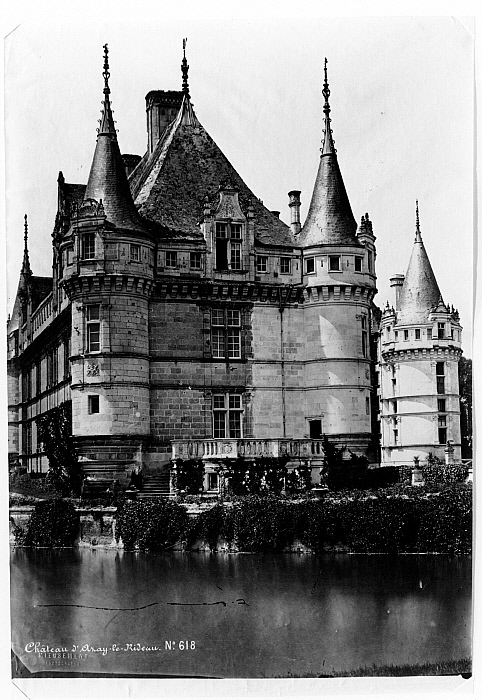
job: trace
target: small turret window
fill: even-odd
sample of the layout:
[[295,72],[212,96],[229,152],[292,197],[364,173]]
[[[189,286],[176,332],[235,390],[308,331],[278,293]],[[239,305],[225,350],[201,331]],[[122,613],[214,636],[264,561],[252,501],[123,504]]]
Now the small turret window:
[[87,352],[100,352],[100,305],[98,304],[87,306],[86,315],[87,337]]
[[201,270],[202,266],[202,257],[200,252],[190,252],[190,268],[193,269],[197,270]]
[[280,257],[280,273],[283,274],[290,274],[291,272],[291,259],[288,257]]
[[436,362],[436,370],[437,394],[445,394],[445,362]]
[[420,340],[420,329],[415,329],[415,340]]
[[256,271],[259,273],[267,273],[268,271],[268,257],[263,255],[258,255],[256,259]]
[[140,262],[141,256],[141,252],[140,245],[135,244],[131,244],[130,249],[130,257],[131,261],[136,262]]
[[427,339],[430,340],[432,339],[432,329],[430,328],[428,329],[427,330]]
[[362,258],[358,256],[355,256],[354,264],[355,270],[355,272],[361,272],[362,270]]
[[329,270],[332,271],[339,271],[341,270],[340,257],[341,256],[329,256]]
[[83,260],[95,259],[95,233],[87,233],[82,236],[81,245],[81,256]]
[[306,267],[306,274],[311,274],[315,272],[315,261],[314,257],[309,257],[311,258],[307,258],[305,263]]
[[100,408],[99,395],[90,395],[88,398],[88,413],[91,414],[97,414],[100,412]]
[[368,266],[368,270],[371,274],[373,271],[373,253],[370,251],[368,251],[367,258]]
[[445,337],[445,323],[438,323],[438,339],[444,339]]
[[409,338],[409,332],[408,330],[404,330],[404,341],[407,341]]
[[175,251],[167,251],[166,254],[166,267],[174,268],[177,267],[177,252]]

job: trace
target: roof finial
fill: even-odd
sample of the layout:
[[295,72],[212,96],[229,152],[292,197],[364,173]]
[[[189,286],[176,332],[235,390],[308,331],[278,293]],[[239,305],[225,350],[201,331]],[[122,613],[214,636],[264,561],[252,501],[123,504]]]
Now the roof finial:
[[331,124],[330,113],[331,110],[329,102],[330,91],[329,86],[327,72],[327,59],[325,56],[324,63],[324,82],[322,92],[325,102],[324,101],[323,111],[325,116],[324,123],[325,121],[324,137],[323,144],[321,149],[322,155],[336,153],[330,125]]
[[103,46],[104,50],[104,68],[103,72],[104,82],[104,89],[103,91],[105,95],[110,95],[110,90],[108,82],[110,75],[109,69],[108,54],[108,45],[107,43]]
[[29,258],[28,245],[28,222],[27,213],[24,216],[24,252],[21,273],[28,276],[32,275],[31,271]]
[[416,231],[415,242],[421,242],[420,220],[419,219],[419,211],[418,198],[416,201]]
[[186,50],[187,38],[183,38],[183,59],[181,64],[181,68],[183,80],[182,85],[182,91],[189,100],[190,98],[188,80],[188,74],[189,66],[186,59]]

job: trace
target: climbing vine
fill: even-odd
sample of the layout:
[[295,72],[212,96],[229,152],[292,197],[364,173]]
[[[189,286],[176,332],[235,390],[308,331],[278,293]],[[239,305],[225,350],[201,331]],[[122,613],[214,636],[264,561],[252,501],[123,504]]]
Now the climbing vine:
[[49,461],[49,472],[56,487],[63,495],[71,494],[80,495],[82,480],[82,470],[78,461],[72,438],[72,407],[70,401],[66,401],[38,418],[37,424],[38,428],[38,439],[42,444]]

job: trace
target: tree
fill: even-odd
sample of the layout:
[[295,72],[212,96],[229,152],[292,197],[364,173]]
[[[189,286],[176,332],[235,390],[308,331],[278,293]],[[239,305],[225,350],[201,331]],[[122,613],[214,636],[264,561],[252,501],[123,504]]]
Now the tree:
[[461,450],[463,459],[472,459],[472,432],[473,428],[472,423],[472,359],[466,358],[462,355],[459,361],[459,385],[461,418]]

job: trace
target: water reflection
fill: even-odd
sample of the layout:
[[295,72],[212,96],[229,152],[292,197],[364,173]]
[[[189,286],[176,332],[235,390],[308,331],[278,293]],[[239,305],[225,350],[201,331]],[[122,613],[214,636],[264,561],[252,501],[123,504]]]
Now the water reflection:
[[[16,550],[12,552],[12,608],[14,651],[31,670],[73,670],[52,664],[57,660],[24,651],[30,641],[70,648],[86,646],[110,649],[106,654],[92,650],[77,671],[228,677],[269,677],[352,669],[362,665],[450,660],[470,655],[471,557],[362,555],[245,555],[194,553],[142,553],[96,550]],[[160,650],[135,652],[126,644],[158,645]],[[179,649],[179,642],[188,642],[188,649]]]

